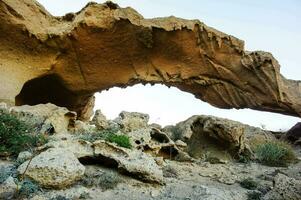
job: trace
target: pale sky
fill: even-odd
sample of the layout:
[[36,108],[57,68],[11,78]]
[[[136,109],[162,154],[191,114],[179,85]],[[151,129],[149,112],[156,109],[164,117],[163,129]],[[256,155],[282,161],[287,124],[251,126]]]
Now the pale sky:
[[[262,50],[271,52],[278,61],[282,67],[280,72],[286,77],[292,79],[301,80],[301,69],[298,65],[298,60],[301,49],[301,1],[297,0],[254,0],[250,1],[234,0],[114,0],[122,7],[131,6],[146,18],[170,16],[171,15],[188,19],[198,19],[202,21],[206,24],[226,33],[239,38],[245,41],[245,46],[247,50]],[[183,92],[175,88],[168,88],[162,85],[148,86],[137,85],[126,89],[114,88],[96,95],[96,109],[101,109],[104,114],[109,118],[115,118],[122,110],[144,112],[150,114],[150,121],[164,125],[177,123],[195,114],[200,114],[213,115],[236,120],[252,125],[257,126],[265,125],[267,129],[275,130],[284,129],[288,129],[301,119],[300,118],[265,112],[253,111],[248,109],[238,110],[227,110],[215,108],[206,103],[194,98],[191,94]],[[90,1],[84,0],[38,0],[50,13],[56,16],[60,16],[70,12],[77,12]],[[98,0],[99,3],[104,2]]]

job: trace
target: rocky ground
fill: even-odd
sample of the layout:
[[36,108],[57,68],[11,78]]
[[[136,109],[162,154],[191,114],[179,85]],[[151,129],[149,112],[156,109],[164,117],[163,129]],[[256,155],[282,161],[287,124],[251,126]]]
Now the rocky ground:
[[[156,124],[148,124],[148,114],[123,112],[114,120],[107,120],[100,111],[96,111],[94,118],[88,122],[83,122],[76,119],[77,114],[51,104],[32,106],[8,107],[4,104],[0,104],[0,113],[8,113],[37,127],[37,134],[47,135],[49,142],[34,149],[24,149],[17,158],[2,154],[0,162],[0,199],[19,199],[52,200],[81,199],[189,199],[232,200],[251,199],[296,200],[301,199],[301,162],[296,161],[285,167],[274,167],[263,165],[257,160],[252,147],[265,142],[278,141],[280,133],[275,133],[246,125],[234,121],[208,116],[194,116],[174,126],[161,127]],[[29,180],[27,192],[22,196],[18,196],[24,185],[20,186],[20,181]],[[301,150],[300,146],[295,145],[293,150],[300,161],[301,155]],[[124,136],[129,139],[129,145],[125,140]],[[245,186],[246,180],[251,180]]]

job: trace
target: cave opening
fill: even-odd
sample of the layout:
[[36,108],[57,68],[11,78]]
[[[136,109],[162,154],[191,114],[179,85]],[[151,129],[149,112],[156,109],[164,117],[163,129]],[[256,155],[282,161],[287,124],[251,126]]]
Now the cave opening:
[[79,96],[68,89],[57,75],[50,74],[30,80],[24,84],[23,88],[20,92],[15,98],[15,102],[16,106],[27,105],[34,105],[41,104],[52,103],[58,106],[65,107],[71,110],[74,110],[74,103],[78,102]]

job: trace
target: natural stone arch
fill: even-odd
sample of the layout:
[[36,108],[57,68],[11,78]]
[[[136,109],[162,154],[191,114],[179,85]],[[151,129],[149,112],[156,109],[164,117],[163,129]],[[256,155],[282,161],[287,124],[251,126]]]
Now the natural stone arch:
[[[296,116],[301,116],[301,86],[300,82],[285,79],[280,73],[280,66],[270,53],[260,51],[250,52],[244,50],[244,42],[232,36],[227,35],[207,26],[198,20],[186,20],[173,17],[150,19],[145,19],[131,8],[121,8],[111,3],[102,4],[90,3],[77,14],[69,14],[60,18],[52,16],[34,1],[24,0],[17,3],[4,1],[0,2],[0,25],[1,29],[0,34],[1,49],[5,54],[0,55],[0,67],[13,70],[22,70],[25,81],[19,81],[10,93],[8,98],[13,99],[18,95],[27,96],[21,88],[27,81],[50,74],[59,78],[62,87],[77,98],[66,97],[70,103],[63,102],[70,109],[75,110],[84,118],[88,117],[89,108],[93,103],[92,94],[116,86],[124,87],[133,85],[137,83],[160,83],[170,86],[174,86],[184,91],[192,93],[198,98],[220,108],[248,108],[274,112]],[[15,79],[14,75],[9,73],[1,73],[0,77],[11,77]],[[1,97],[4,89],[0,87],[0,99],[4,99],[8,96]],[[5,33],[10,33],[13,39],[7,38]],[[21,58],[22,62],[17,61]]]

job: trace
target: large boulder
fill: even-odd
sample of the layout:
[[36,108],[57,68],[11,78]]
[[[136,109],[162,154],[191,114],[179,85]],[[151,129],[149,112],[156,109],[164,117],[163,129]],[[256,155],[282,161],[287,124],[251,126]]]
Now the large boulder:
[[258,128],[252,127],[235,121],[211,116],[202,115],[198,116],[193,116],[186,120],[177,124],[175,127],[168,126],[162,130],[169,132],[170,137],[175,140],[179,139],[187,143],[186,151],[192,156],[198,158],[211,159],[219,158],[217,159],[228,160],[243,154],[251,154],[250,146],[255,145],[259,142],[263,142],[267,140],[271,140],[275,138],[272,134],[267,131],[264,131]]
[[296,124],[283,135],[282,138],[283,139],[287,140],[292,143],[297,143],[301,144],[301,122],[299,122]]
[[51,148],[41,153],[35,157],[31,160],[27,161],[18,167],[18,172],[22,175],[25,171],[25,176],[32,179],[44,187],[49,188],[64,188],[74,183],[78,180],[83,176],[85,171],[85,167],[80,163],[73,153],[66,150],[62,148]]
[[53,104],[47,103],[49,104],[41,104],[33,106],[26,105],[20,106],[11,107],[10,109],[10,113],[15,116],[24,121],[26,121],[34,126],[39,128],[41,132],[47,132],[51,130],[53,132],[58,133],[63,132],[67,132],[69,127],[70,126],[74,126],[74,124],[76,117],[76,113],[72,112],[67,109],[63,107],[59,107]]

